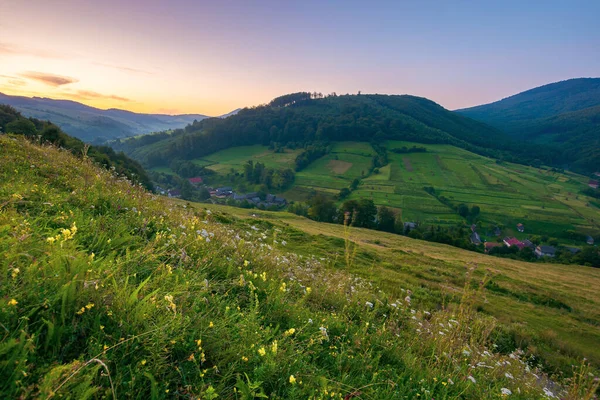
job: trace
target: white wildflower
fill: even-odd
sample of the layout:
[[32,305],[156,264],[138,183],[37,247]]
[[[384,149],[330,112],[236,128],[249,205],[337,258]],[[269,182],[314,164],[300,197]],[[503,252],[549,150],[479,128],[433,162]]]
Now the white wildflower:
[[469,379],[472,383],[476,383],[476,379],[472,376],[470,375],[466,378]]
[[367,302],[366,300],[365,305],[372,309],[374,306],[374,304],[368,301]]
[[501,391],[502,395],[506,395],[507,396],[512,394],[511,390],[510,390],[506,388],[501,388]]
[[410,296],[406,296],[405,299],[404,299],[406,303],[410,304],[411,302],[411,300]]
[[513,375],[511,373],[507,372],[505,373],[505,377],[510,379],[514,379]]

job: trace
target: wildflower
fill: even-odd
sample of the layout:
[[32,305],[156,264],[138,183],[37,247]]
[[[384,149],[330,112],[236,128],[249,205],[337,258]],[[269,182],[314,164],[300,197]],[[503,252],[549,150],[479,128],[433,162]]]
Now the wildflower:
[[470,375],[466,378],[469,379],[472,383],[476,383],[476,379],[472,376]]
[[372,309],[374,306],[372,302],[367,301],[366,303],[365,301],[365,305]]
[[12,269],[12,271],[11,275],[14,280],[18,275],[20,273],[20,269],[15,267],[15,268]]
[[290,384],[296,384],[296,377],[295,379],[294,375],[290,375],[289,380]]
[[199,349],[200,347],[201,349],[202,340],[200,339],[199,338],[196,342],[196,343]]
[[49,237],[45,240],[49,243],[52,244],[56,241],[55,237]]
[[452,379],[448,378],[448,383],[452,385],[454,385],[454,383]]
[[277,354],[278,346],[278,344],[276,340],[272,343],[271,349],[273,354]]
[[513,375],[511,373],[507,372],[505,373],[505,377],[506,377],[510,379],[514,379]]
[[546,396],[549,397],[554,398],[556,397],[553,392],[551,392],[548,388],[544,387],[543,391]]
[[502,395],[507,396],[512,394],[511,390],[510,390],[506,388],[501,388],[501,391]]
[[313,323],[313,320],[310,318],[309,317],[308,323],[311,324]]
[[307,295],[311,293],[312,290],[311,287],[306,287],[306,288],[305,290]]
[[84,307],[89,310],[94,307],[94,303],[89,303]]
[[141,365],[145,365],[147,361],[145,359],[141,361]]
[[209,327],[209,328],[213,328],[214,326],[213,322],[211,321],[210,320]]
[[328,339],[328,335],[327,330],[325,327],[321,326],[319,329],[321,332],[322,336]]
[[265,356],[266,355],[266,351],[264,347],[262,347],[258,350],[258,354],[261,356]]
[[244,264],[243,262],[244,267],[246,267],[251,263],[247,260],[244,260]]
[[8,303],[8,305],[12,306],[16,306],[18,303],[18,301],[13,298],[14,299],[11,299]]
[[407,304],[410,304],[411,303],[411,299],[410,296],[406,296],[405,299],[404,299]]
[[247,362],[249,361],[249,358],[245,356],[242,356],[242,361]]
[[289,330],[285,331],[284,336],[290,336],[294,334],[295,332],[295,328],[290,328]]

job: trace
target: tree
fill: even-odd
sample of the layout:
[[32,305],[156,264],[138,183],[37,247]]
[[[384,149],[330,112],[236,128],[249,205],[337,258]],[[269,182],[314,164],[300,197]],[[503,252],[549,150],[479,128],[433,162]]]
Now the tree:
[[465,218],[469,215],[469,209],[467,205],[463,203],[462,203],[457,207],[457,211],[459,215]]
[[480,207],[476,205],[473,205],[471,208],[470,214],[472,218],[473,218],[477,217],[480,213]]
[[41,134],[42,140],[58,145],[62,145],[61,132],[60,130],[57,126],[53,125],[47,125],[43,130]]
[[332,222],[335,215],[336,209],[335,205],[333,201],[319,194],[310,200],[310,206],[308,210],[308,217],[314,220],[321,222]]
[[8,133],[21,134],[27,136],[34,136],[37,132],[35,124],[29,120],[24,118],[19,118],[11,122],[6,125],[6,132]]
[[384,206],[380,206],[378,210],[377,216],[378,224],[378,228],[379,230],[393,233],[395,229],[395,216],[393,212],[388,208]]

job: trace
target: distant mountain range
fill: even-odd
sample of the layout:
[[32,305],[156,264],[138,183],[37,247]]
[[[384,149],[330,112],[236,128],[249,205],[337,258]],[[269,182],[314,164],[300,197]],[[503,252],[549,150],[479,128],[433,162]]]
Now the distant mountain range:
[[524,141],[550,145],[559,148],[565,161],[570,167],[580,171],[592,172],[600,170],[600,78],[578,78],[549,84],[520,93],[496,102],[456,111],[460,114],[493,126],[514,137]]
[[92,143],[103,143],[108,140],[173,129],[182,128],[196,120],[201,120],[208,117],[206,115],[196,114],[171,115],[159,114],[143,114],[117,109],[104,110],[92,107],[73,101],[34,97],[11,96],[0,93],[0,104],[7,104],[15,108],[27,117],[31,117],[43,120],[49,120],[57,125],[67,133],[84,141]]

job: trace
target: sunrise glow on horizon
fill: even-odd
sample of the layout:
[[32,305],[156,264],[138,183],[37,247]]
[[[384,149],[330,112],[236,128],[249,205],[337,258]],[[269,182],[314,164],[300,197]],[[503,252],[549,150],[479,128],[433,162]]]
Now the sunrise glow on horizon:
[[409,94],[426,97],[449,109],[453,109],[491,102],[529,88],[564,79],[600,76],[600,31],[596,19],[600,12],[600,1],[503,2],[495,5],[437,2],[376,2],[367,4],[359,1],[306,2],[242,1],[207,2],[190,0],[77,1],[5,0],[0,6],[0,92],[11,95],[34,96],[73,100],[99,108],[118,108],[139,112],[176,114],[185,113],[220,115],[237,108],[265,103],[282,94],[299,91],[354,93]]

